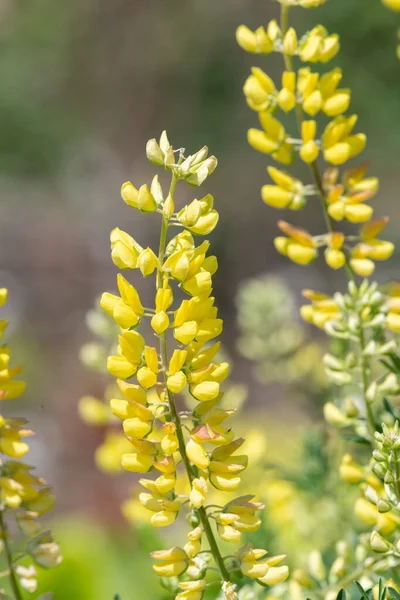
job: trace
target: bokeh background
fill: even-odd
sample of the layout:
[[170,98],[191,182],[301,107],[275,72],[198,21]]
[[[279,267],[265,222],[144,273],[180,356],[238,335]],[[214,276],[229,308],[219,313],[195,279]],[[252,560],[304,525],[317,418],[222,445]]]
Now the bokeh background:
[[[215,278],[215,294],[225,321],[224,346],[236,365],[232,380],[249,388],[245,423],[257,419],[270,441],[267,452],[290,455],[295,440],[321,413],[303,398],[300,403],[286,386],[261,384],[254,375],[253,365],[238,350],[237,293],[245,279],[266,274],[281,277],[295,294],[294,313],[302,286],[332,291],[345,284],[341,273],[335,274],[318,262],[303,271],[276,254],[273,244],[278,214],[261,203],[259,189],[266,180],[266,159],[246,144],[246,129],[257,121],[244,102],[241,89],[250,67],[255,61],[278,79],[281,68],[279,57],[253,58],[237,48],[233,31],[242,22],[254,29],[278,14],[279,5],[271,0],[68,0],[0,0],[0,285],[10,287],[10,301],[7,309],[15,351],[26,364],[28,391],[18,410],[29,417],[38,434],[30,458],[53,485],[58,499],[54,529],[63,546],[65,563],[48,578],[58,600],[106,600],[118,591],[123,599],[161,598],[147,555],[157,542],[149,535],[127,525],[120,513],[120,504],[133,480],[131,476],[110,479],[96,469],[92,454],[104,435],[80,422],[77,412],[78,399],[85,393],[102,396],[105,379],[87,372],[79,362],[79,347],[91,337],[85,326],[85,315],[101,291],[114,289],[116,271],[110,260],[109,231],[118,225],[145,243],[156,243],[158,219],[144,218],[126,207],[119,197],[120,184],[129,178],[137,185],[150,181],[154,168],[144,159],[145,142],[167,128],[172,144],[194,151],[206,143],[219,160],[219,168],[205,186],[214,196],[222,219],[211,239],[221,267]],[[319,22],[342,36],[342,50],[336,63],[344,69],[344,85],[353,88],[352,108],[359,114],[359,129],[368,133],[369,143],[364,155],[381,181],[381,193],[375,201],[377,213],[393,217],[387,231],[392,240],[399,241],[399,148],[400,66],[395,56],[397,17],[375,0],[332,0],[316,11],[291,11],[298,27],[306,29]],[[296,221],[314,232],[323,230],[322,216],[314,205],[295,215]],[[378,272],[381,281],[398,277],[398,254]],[[278,452],[271,423],[281,422]],[[191,199],[184,190],[180,201]]]

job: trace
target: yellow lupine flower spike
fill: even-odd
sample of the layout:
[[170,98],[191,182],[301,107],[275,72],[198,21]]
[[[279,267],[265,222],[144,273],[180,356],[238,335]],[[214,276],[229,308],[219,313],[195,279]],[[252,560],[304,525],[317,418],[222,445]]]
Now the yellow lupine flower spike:
[[[59,547],[49,532],[42,532],[37,518],[54,507],[55,499],[44,479],[33,474],[34,467],[19,461],[30,451],[26,438],[34,435],[34,431],[27,427],[27,421],[23,418],[6,418],[0,414],[0,448],[1,456],[0,497],[1,503],[0,536],[2,548],[7,547],[7,552],[3,552],[5,571],[2,576],[7,579],[14,596],[22,599],[20,586],[30,592],[35,592],[38,586],[37,575],[34,564],[48,568],[52,568],[63,562]],[[25,382],[14,379],[24,370],[22,366],[12,367],[11,348],[3,345],[0,349],[0,401],[15,400],[24,393],[26,386]],[[16,550],[14,546],[14,531],[18,525],[24,537],[22,547],[20,538],[18,542],[18,550],[30,561],[28,566],[22,568],[15,563]],[[0,307],[4,306],[8,298],[8,290],[0,287]],[[0,334],[5,331],[7,324],[3,319],[0,323]]]
[[[190,565],[191,582],[181,582],[177,598],[196,600],[203,596],[206,567],[200,571],[194,564],[205,538],[222,577],[221,588],[230,583],[230,567],[225,563],[209,520],[206,503],[210,487],[226,493],[235,491],[241,483],[241,473],[247,468],[248,456],[236,453],[243,442],[224,421],[235,411],[217,406],[223,394],[222,385],[229,373],[229,364],[215,358],[221,343],[212,341],[221,334],[223,326],[212,293],[212,278],[218,267],[217,257],[208,254],[210,243],[206,241],[196,245],[194,236],[208,234],[216,227],[219,217],[211,194],[192,200],[180,209],[176,209],[175,186],[180,179],[198,187],[216,167],[216,157],[208,157],[207,146],[185,159],[182,149],[176,154],[164,131],[158,143],[154,138],[147,143],[146,152],[150,162],[164,167],[171,172],[171,188],[165,197],[155,176],[150,188],[143,186],[137,189],[129,182],[123,185],[122,196],[127,205],[143,212],[155,213],[162,221],[158,256],[150,247],[144,249],[128,234],[117,229],[112,232],[112,259],[119,268],[138,268],[144,277],[154,276],[155,290],[154,308],[143,306],[136,288],[118,274],[119,296],[109,293],[102,294],[101,305],[121,329],[116,355],[108,357],[107,368],[115,376],[123,398],[113,397],[110,402],[111,413],[122,421],[123,435],[109,436],[95,457],[104,470],[115,471],[116,458],[127,472],[154,473],[156,477],[139,480],[144,490],[139,494],[138,502],[131,500],[124,504],[124,512],[130,519],[138,514],[138,506],[151,513],[150,522],[155,527],[167,527],[175,522],[181,512],[186,511],[191,527],[184,549],[177,547],[153,553],[155,572],[161,577],[180,577]],[[250,105],[258,110],[263,131],[256,132],[254,140],[261,139],[264,149],[283,162],[291,160],[292,148],[280,123],[268,113],[270,100],[277,92],[265,74],[255,69],[245,85]],[[266,194],[270,199],[281,196],[291,208],[299,208],[304,200],[302,184],[283,172],[271,169],[270,174],[277,188]],[[233,505],[235,528],[230,540],[237,542],[241,534],[255,532],[262,522],[255,514],[262,504],[243,503],[239,497]],[[254,52],[265,46],[265,36],[274,44],[279,45],[279,31],[274,24],[267,32],[259,30],[254,34],[243,27],[238,33],[239,43]],[[295,101],[295,75],[289,72],[284,77],[279,102],[287,108]],[[193,410],[180,414],[174,397],[187,387],[194,400]],[[158,344],[148,344],[139,329],[145,319],[149,319]],[[293,231],[292,243],[307,246],[308,238]],[[181,475],[176,471],[183,466],[186,473],[186,492],[181,494]],[[187,295],[174,306],[174,285]],[[14,452],[23,452],[24,448],[19,439],[12,439]],[[175,342],[170,350],[167,334],[169,327],[173,330]],[[183,230],[169,238],[171,224]],[[295,40],[292,33],[285,42],[295,50]],[[13,492],[6,492],[14,502]],[[256,571],[248,569],[249,577]],[[260,576],[267,574],[264,567]]]

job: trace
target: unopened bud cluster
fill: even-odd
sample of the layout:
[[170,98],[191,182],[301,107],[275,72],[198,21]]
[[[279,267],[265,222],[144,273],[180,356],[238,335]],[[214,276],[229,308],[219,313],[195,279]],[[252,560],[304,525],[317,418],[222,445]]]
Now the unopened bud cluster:
[[375,448],[373,452],[373,458],[372,471],[385,483],[385,498],[379,498],[377,504],[378,508],[380,512],[387,512],[393,509],[400,511],[400,430],[399,421],[396,421],[393,427],[389,427],[383,423],[382,428],[382,432],[375,432]]

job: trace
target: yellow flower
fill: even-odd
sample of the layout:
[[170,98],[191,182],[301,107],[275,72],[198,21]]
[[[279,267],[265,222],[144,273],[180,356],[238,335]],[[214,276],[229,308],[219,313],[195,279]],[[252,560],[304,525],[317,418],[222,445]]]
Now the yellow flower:
[[109,474],[118,473],[122,471],[121,459],[123,454],[130,451],[131,445],[124,435],[122,433],[110,431],[108,432],[104,441],[101,445],[97,447],[95,454],[95,462],[99,469]]
[[294,55],[296,52],[298,43],[296,31],[292,28],[293,27],[289,28],[284,37],[283,42],[283,50],[286,55]]
[[302,139],[303,143],[300,149],[299,154],[303,161],[309,164],[315,162],[319,155],[319,149],[318,145],[315,140],[316,134],[316,122],[312,120],[308,121],[302,121],[301,131]]
[[296,76],[294,72],[285,71],[282,76],[282,88],[278,95],[277,99],[279,107],[285,112],[291,111],[296,105],[296,98],[295,94],[296,90]]
[[111,232],[110,236],[112,256],[112,260],[117,267],[121,269],[132,269],[137,267],[137,259],[141,250],[141,248],[130,235],[116,227]]
[[351,455],[345,454],[342,458],[341,464],[339,470],[340,478],[344,481],[348,483],[355,484],[361,483],[364,479],[364,469],[355,461]]
[[377,527],[375,528],[384,535],[388,535],[399,527],[400,523],[400,518],[392,512],[383,513],[379,513],[377,507],[364,498],[358,498],[353,509],[357,517],[369,526]]
[[214,197],[210,194],[208,194],[200,200],[195,200],[189,205],[184,207],[177,215],[178,220],[192,233],[196,235],[207,235],[213,231],[218,224],[219,216],[218,212],[213,208],[214,202]]
[[342,249],[344,241],[344,234],[338,232],[334,232],[328,235],[328,240],[329,240],[327,249],[325,251],[325,259],[328,265],[333,269],[339,269],[343,267],[346,263],[346,257]]
[[5,288],[0,288],[0,307],[1,307],[7,302],[8,296],[8,290]]
[[395,332],[400,332],[400,287],[397,285],[393,285],[389,291],[389,294],[387,299],[388,311],[386,318],[386,324],[388,328]]
[[176,427],[174,423],[167,423],[163,425],[163,430],[165,434],[161,441],[161,448],[166,455],[172,455],[177,451],[179,447],[179,443],[178,439],[176,435]]
[[304,320],[313,324],[322,329],[328,321],[337,319],[340,315],[340,310],[332,297],[329,296],[322,293],[311,290],[303,290],[303,296],[312,302],[310,304],[301,306],[301,315]]
[[248,459],[247,455],[235,455],[236,450],[243,444],[244,440],[240,438],[236,440],[218,448],[213,451],[209,468],[210,474],[210,482],[218,489],[224,491],[235,491],[239,486],[241,482],[240,473],[245,470],[248,464]]
[[337,89],[342,77],[342,71],[337,68],[319,77],[319,73],[312,73],[309,67],[299,69],[298,78],[298,92],[302,100],[302,105],[305,112],[313,117],[321,110],[328,116],[335,117],[347,111],[350,103],[351,94],[349,89]]
[[244,576],[254,579],[261,579],[267,574],[269,567],[266,557],[267,552],[262,549],[257,549],[247,546],[245,546],[237,552],[240,568]]
[[78,405],[79,415],[80,417],[85,423],[93,425],[104,425],[108,423],[108,418],[109,414],[108,409],[104,402],[92,396],[83,396],[80,400]]
[[273,49],[273,42],[263,27],[259,27],[255,32],[251,31],[246,25],[242,25],[237,28],[236,36],[237,43],[246,51],[252,53],[269,54]]
[[277,585],[286,581],[289,576],[289,570],[288,566],[284,565],[279,567],[270,567],[266,575],[260,579],[260,583],[264,585],[270,586]]
[[386,260],[392,256],[394,249],[394,244],[390,242],[377,239],[377,235],[381,232],[388,222],[388,218],[382,218],[371,221],[362,227],[360,234],[360,242],[353,248],[351,257],[350,264],[354,271],[360,276],[367,277],[374,271],[375,267],[374,261],[379,261]]
[[61,564],[62,558],[59,545],[53,541],[51,535],[47,534],[43,534],[35,540],[35,544],[31,551],[32,556],[38,565],[45,568],[53,568]]
[[241,539],[241,533],[235,526],[235,522],[239,520],[238,515],[225,512],[221,512],[217,517],[217,530],[218,534],[222,540],[231,543],[239,543]]
[[186,452],[189,459],[195,466],[202,470],[206,469],[210,463],[210,459],[207,453],[201,445],[193,440],[194,439],[189,439],[186,445]]
[[104,311],[108,313],[116,322],[121,328],[128,329],[137,325],[144,313],[144,310],[138,294],[136,290],[123,276],[119,274],[117,280],[121,297],[106,292],[101,296],[100,304]]
[[323,406],[324,417],[327,422],[332,425],[338,427],[345,427],[349,425],[349,420],[345,414],[332,402],[328,402]]
[[123,468],[128,471],[140,473],[147,473],[151,468],[156,455],[156,449],[155,444],[149,441],[131,438],[130,437],[130,442],[134,447],[136,451],[133,453],[127,453],[122,455],[121,462]]
[[363,151],[366,143],[366,138],[365,134],[361,134],[350,135],[357,121],[357,116],[353,115],[349,117],[339,116],[328,124],[323,134],[322,141],[324,152],[324,157],[326,161],[332,164],[337,165],[343,164],[351,158]]
[[250,108],[258,112],[263,111],[268,111],[274,108],[276,104],[276,100],[277,90],[271,78],[263,71],[257,67],[252,67],[251,72],[252,73],[245,82],[243,90],[248,104]]
[[193,530],[188,533],[189,542],[185,544],[184,549],[187,554],[190,558],[194,558],[201,550],[202,527],[198,526]]
[[156,574],[161,577],[177,577],[185,572],[189,564],[189,560],[185,551],[177,546],[168,550],[155,551],[151,553],[152,558],[156,560],[156,563],[152,566]]
[[192,482],[192,485],[190,493],[190,502],[195,508],[199,508],[205,504],[206,499],[208,490],[207,483],[203,476],[199,478],[195,478]]
[[150,248],[146,248],[140,253],[137,260],[137,264],[143,276],[146,277],[152,274],[158,265],[158,260],[155,254]]
[[290,164],[293,160],[293,150],[291,144],[286,141],[287,136],[283,125],[276,119],[266,112],[259,112],[259,118],[263,131],[256,129],[250,129],[248,132],[248,143],[255,149],[264,153],[271,154],[274,159],[284,164]]
[[275,246],[278,252],[285,256],[287,256],[293,261],[299,264],[306,265],[313,261],[317,256],[317,250],[313,237],[305,231],[297,228],[283,221],[279,221],[277,226],[289,237],[279,237],[274,240]]
[[203,596],[204,592],[206,588],[206,581],[202,579],[203,580],[179,582],[179,589],[184,590],[175,596],[175,600],[201,600]]
[[327,31],[323,26],[319,25],[310,31],[308,35],[304,37],[299,49],[299,55],[301,60],[305,62],[327,62],[336,56],[340,48],[339,36],[335,34],[329,36]]

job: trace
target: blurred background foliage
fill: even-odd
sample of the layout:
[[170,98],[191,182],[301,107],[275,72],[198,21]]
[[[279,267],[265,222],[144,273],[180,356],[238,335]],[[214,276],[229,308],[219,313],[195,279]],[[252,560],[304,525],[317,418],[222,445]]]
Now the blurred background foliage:
[[[120,184],[130,178],[139,185],[149,180],[152,169],[144,159],[145,141],[167,129],[173,142],[192,150],[206,143],[221,163],[209,184],[222,217],[212,242],[220,263],[215,292],[225,322],[224,345],[235,364],[233,383],[247,386],[248,399],[238,428],[253,428],[254,471],[260,481],[260,493],[267,503],[265,535],[270,552],[286,550],[293,565],[320,540],[311,518],[318,513],[326,526],[325,549],[352,517],[336,483],[330,477],[334,440],[328,443],[328,456],[321,455],[319,439],[326,434],[310,425],[321,420],[321,404],[330,391],[314,369],[322,341],[297,321],[301,287],[311,287],[330,292],[343,286],[342,275],[329,273],[318,262],[301,271],[276,254],[273,247],[276,217],[259,199],[259,189],[266,181],[265,160],[246,145],[246,129],[255,123],[242,98],[242,86],[253,60],[237,48],[233,32],[242,21],[253,28],[278,15],[278,4],[270,0],[112,0],[70,0],[66,3],[49,0],[0,0],[0,173],[2,192],[0,203],[0,284],[11,288],[7,318],[12,319],[16,352],[27,365],[28,393],[20,411],[29,416],[38,434],[30,458],[54,485],[59,504],[55,527],[66,557],[62,566],[51,574],[43,589],[54,589],[58,600],[106,600],[118,592],[122,599],[163,598],[151,571],[147,551],[157,545],[148,530],[128,529],[119,509],[132,483],[131,475],[110,479],[96,470],[93,456],[105,433],[82,424],[77,413],[78,398],[86,393],[102,398],[107,380],[101,375],[86,372],[79,362],[79,347],[90,338],[84,326],[85,315],[101,291],[114,288],[114,270],[109,257],[108,233],[117,224],[151,244],[157,233],[136,212],[127,210],[119,198]],[[392,215],[389,236],[398,243],[398,108],[400,104],[400,67],[395,55],[397,18],[376,0],[331,0],[316,11],[292,11],[305,30],[318,22],[341,35],[342,49],[338,63],[344,68],[344,85],[353,88],[352,108],[360,115],[360,129],[369,133],[367,156],[372,172],[382,179],[378,213]],[[301,212],[298,224],[317,231],[323,217],[315,210]],[[268,306],[261,299],[277,301],[281,311],[275,320],[264,319]],[[381,281],[396,278],[396,257],[380,271]],[[270,73],[280,74],[279,56],[265,58]],[[262,275],[257,281],[245,284],[246,279]],[[271,339],[285,340],[285,345],[270,343]]]

